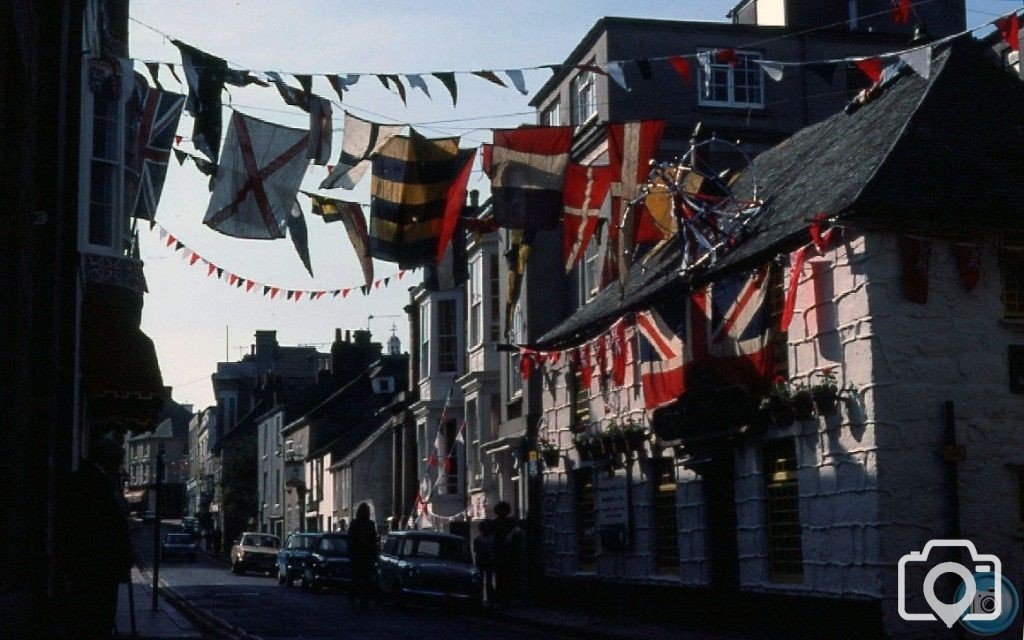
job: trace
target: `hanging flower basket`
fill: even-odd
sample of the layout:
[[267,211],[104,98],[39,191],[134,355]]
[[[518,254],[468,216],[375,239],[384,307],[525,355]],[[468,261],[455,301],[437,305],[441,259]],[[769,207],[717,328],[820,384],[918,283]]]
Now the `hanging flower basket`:
[[810,391],[816,411],[819,416],[834,416],[837,412],[837,408],[839,391],[835,373],[832,368],[827,368],[822,371],[820,380],[811,387]]
[[560,453],[558,449],[551,448],[547,448],[540,451],[545,467],[550,469],[555,468],[559,465],[560,459]]
[[573,442],[582,461],[593,461],[602,455],[603,451],[601,440],[597,435],[582,433],[574,436]]
[[792,393],[785,378],[779,375],[775,380],[773,386],[766,397],[762,401],[760,407],[764,414],[768,415],[772,423],[777,427],[787,427],[793,424],[794,418],[792,403]]
[[646,442],[650,440],[650,432],[642,425],[629,421],[623,428],[623,432],[627,451],[634,452],[638,452],[644,450]]
[[803,387],[799,387],[792,395],[791,405],[793,416],[795,420],[808,420],[814,417],[814,403],[810,391]]

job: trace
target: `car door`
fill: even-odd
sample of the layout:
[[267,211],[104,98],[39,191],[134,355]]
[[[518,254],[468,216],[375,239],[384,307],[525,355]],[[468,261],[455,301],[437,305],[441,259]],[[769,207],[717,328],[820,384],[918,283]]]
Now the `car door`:
[[397,564],[399,560],[399,550],[402,539],[399,536],[389,535],[385,540],[378,558],[378,576],[380,587],[386,591],[393,591],[397,583]]

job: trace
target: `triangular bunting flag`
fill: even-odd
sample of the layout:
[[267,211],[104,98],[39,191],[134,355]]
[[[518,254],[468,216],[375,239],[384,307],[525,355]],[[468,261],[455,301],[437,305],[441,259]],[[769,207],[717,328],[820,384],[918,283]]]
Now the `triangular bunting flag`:
[[373,285],[375,289],[379,289],[380,285],[382,281],[380,280],[376,280],[373,284]]
[[401,280],[404,276],[406,272],[405,270],[401,270],[398,274],[398,280]]
[[250,292],[254,287],[256,283],[252,280],[248,280],[246,284],[246,292]]
[[271,287],[269,286],[264,286],[263,289],[263,295],[265,296],[271,291]]
[[314,274],[311,266],[308,239],[308,233],[302,210],[297,199],[295,200],[291,211],[286,220],[289,236],[302,263],[312,278]]
[[185,247],[185,245],[179,241],[176,241],[174,251],[178,251]]
[[[397,91],[397,92],[403,103],[403,105],[407,104],[406,91],[405,87],[397,74],[377,74],[377,77],[384,87],[390,91]],[[393,90],[390,83],[394,83],[395,87]]]
[[167,236],[167,230],[161,227],[159,231],[159,237],[161,241],[165,240]]
[[650,61],[646,57],[635,61],[640,75],[643,80],[650,80],[652,77],[652,67]]
[[428,87],[421,75],[417,74],[406,74],[405,76],[406,80],[410,87],[421,90],[429,99],[431,97]]
[[1003,17],[995,21],[995,25],[1011,50],[1020,52],[1019,35],[1020,28],[1017,14],[1013,14]]
[[159,62],[146,62],[145,65],[150,74],[154,85],[157,89],[161,90],[163,89],[159,81]]
[[892,0],[892,7],[890,13],[891,20],[897,24],[908,24],[909,22],[911,10],[911,0]]
[[492,71],[484,70],[470,72],[474,75],[504,88],[508,86]]
[[453,102],[453,107],[456,106],[457,102],[458,91],[454,72],[436,72],[432,74],[443,84],[450,94]]
[[358,82],[360,76],[356,74],[348,74],[344,76],[338,75],[328,75],[327,77],[328,81],[339,97],[339,101],[343,101],[345,91],[349,90],[350,87]]
[[229,278],[229,285],[233,285],[237,282],[238,276],[232,273]]
[[342,295],[343,299],[347,297],[351,290],[350,288],[346,288],[342,290]]
[[784,71],[784,67],[779,63],[772,61],[765,61],[759,60],[757,61],[767,76],[772,80],[777,82],[783,80]]
[[932,54],[931,47],[926,47],[914,50],[900,55],[899,58],[916,73],[926,80],[930,78],[930,73]]
[[692,85],[692,72],[690,62],[686,59],[680,56],[675,56],[668,59],[669,64],[678,75],[684,80],[687,85]]
[[299,301],[303,293],[303,291],[295,291],[294,301]]
[[236,288],[241,288],[244,284],[246,279],[239,277],[236,283]]
[[168,234],[166,242],[166,246],[171,247],[169,246],[173,245],[176,241],[175,237],[171,234]]
[[290,300],[293,299],[295,292],[292,290],[288,290],[286,293],[286,299]]
[[192,252],[192,254],[189,259],[189,262],[190,266],[194,265],[200,258],[199,254]]
[[505,73],[513,84],[517,91],[523,95],[527,95],[528,93],[523,72],[517,69],[510,69],[503,72]]
[[390,282],[391,277],[385,277],[383,280],[383,285],[386,289],[387,288]]
[[727,64],[734,67],[739,61],[734,48],[729,48],[715,49],[715,60],[720,63]]
[[223,277],[224,269],[217,266],[216,270],[217,274],[217,278],[220,279]]
[[280,288],[276,287],[272,287],[270,290],[270,296],[272,300],[280,291]]
[[626,82],[622,62],[610,62],[603,66],[608,76],[625,91],[630,91],[630,90]]
[[867,58],[853,61],[854,65],[870,80],[872,84],[878,82],[881,77],[882,71],[882,66],[880,58],[876,57]]

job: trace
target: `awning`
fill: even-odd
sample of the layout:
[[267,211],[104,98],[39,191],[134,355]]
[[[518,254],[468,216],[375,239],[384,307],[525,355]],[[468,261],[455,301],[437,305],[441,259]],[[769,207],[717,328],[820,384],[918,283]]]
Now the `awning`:
[[126,501],[131,504],[143,502],[145,500],[147,489],[141,489],[137,490],[127,490],[123,493]]
[[91,282],[87,286],[82,319],[81,367],[87,419],[94,423],[109,423],[136,429],[154,427],[167,397],[153,341],[138,327],[142,295],[119,286]]

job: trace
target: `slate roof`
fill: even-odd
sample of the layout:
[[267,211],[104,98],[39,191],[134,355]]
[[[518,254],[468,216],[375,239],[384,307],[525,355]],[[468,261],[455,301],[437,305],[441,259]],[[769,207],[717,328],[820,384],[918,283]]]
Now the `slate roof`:
[[[768,208],[752,226],[749,238],[692,281],[695,285],[757,264],[809,241],[808,221],[820,211],[852,226],[893,230],[958,231],[973,228],[1024,228],[1021,203],[1024,198],[1024,84],[987,60],[984,47],[966,36],[935,52],[929,81],[904,68],[875,99],[851,114],[841,112],[800,132],[757,157],[732,188],[739,198],[752,198],[755,173],[759,196]],[[655,296],[676,293],[688,284],[677,274],[681,259],[679,242],[673,240],[642,264],[634,264],[624,294],[614,283],[537,341],[536,348],[568,347],[594,337],[624,313],[646,307]]]

